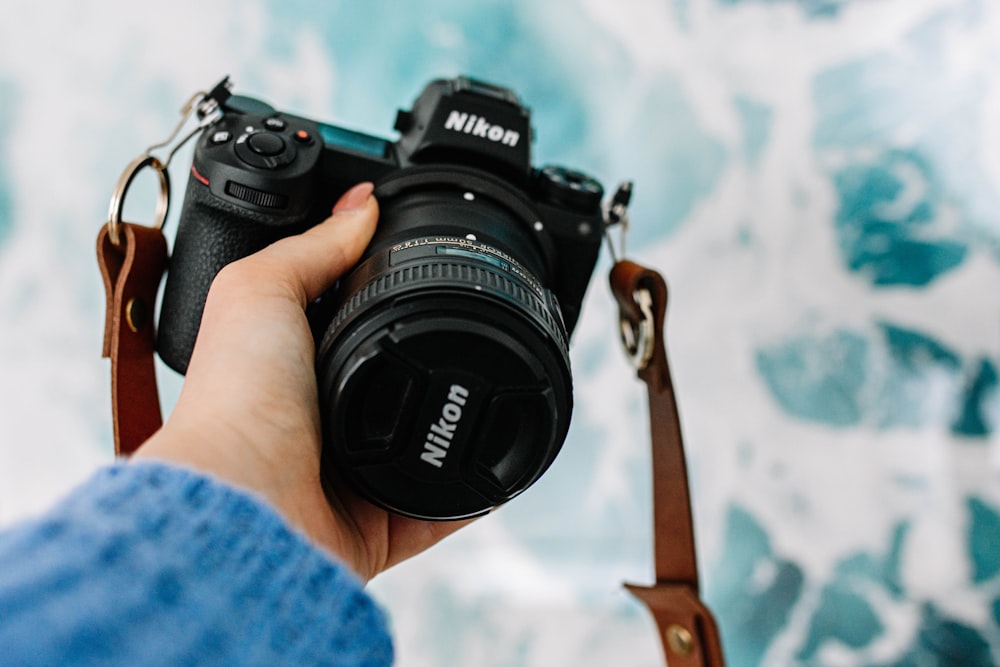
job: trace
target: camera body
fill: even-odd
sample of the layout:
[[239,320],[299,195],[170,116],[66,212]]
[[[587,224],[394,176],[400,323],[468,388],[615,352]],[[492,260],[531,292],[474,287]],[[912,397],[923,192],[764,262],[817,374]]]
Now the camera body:
[[604,235],[603,188],[595,179],[562,166],[531,167],[531,115],[512,90],[463,77],[430,81],[409,111],[400,111],[394,128],[401,134],[396,142],[278,111],[257,99],[232,95],[221,104],[222,117],[204,130],[197,142],[164,294],[157,347],[165,363],[182,374],[187,368],[210,283],[225,265],[323,221],[344,191],[361,181],[374,181],[381,211],[378,230],[358,265],[309,311],[317,341],[317,369],[324,426],[323,479],[343,478],[372,501],[397,513],[427,519],[454,519],[478,515],[522,492],[543,473],[563,445],[573,403],[568,346]]

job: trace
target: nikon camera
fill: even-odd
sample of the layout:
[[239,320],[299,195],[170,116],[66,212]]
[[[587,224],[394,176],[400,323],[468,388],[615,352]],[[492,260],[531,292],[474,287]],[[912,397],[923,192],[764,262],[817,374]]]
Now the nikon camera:
[[409,111],[399,111],[395,125],[400,137],[393,141],[281,112],[254,98],[225,94],[220,119],[206,127],[197,141],[165,288],[157,345],[164,362],[184,374],[193,348],[209,286],[223,266],[323,221],[340,195],[360,181],[374,181],[381,213],[376,234],[356,267],[309,309],[317,344],[317,374],[324,431],[323,480],[343,479],[369,500],[395,513],[423,519],[446,520],[477,516],[521,493],[540,477],[555,458],[565,438],[572,410],[572,381],[567,349],[604,235],[603,188],[594,178],[561,166],[532,167],[530,113],[512,90],[465,77],[430,81]]

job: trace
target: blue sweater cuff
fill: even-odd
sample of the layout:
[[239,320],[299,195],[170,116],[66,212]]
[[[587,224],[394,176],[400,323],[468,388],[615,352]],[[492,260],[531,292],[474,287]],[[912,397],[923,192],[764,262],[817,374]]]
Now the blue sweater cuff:
[[185,470],[158,463],[136,463],[102,469],[41,518],[0,534],[0,644],[11,664],[267,664],[390,665],[392,649],[385,618],[351,572],[293,532],[267,504],[217,481]]

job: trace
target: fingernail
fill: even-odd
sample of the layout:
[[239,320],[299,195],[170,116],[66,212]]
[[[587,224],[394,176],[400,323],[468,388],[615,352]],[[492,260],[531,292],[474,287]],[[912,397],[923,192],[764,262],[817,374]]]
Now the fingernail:
[[336,204],[333,209],[333,214],[352,212],[363,208],[372,194],[375,186],[370,182],[365,182],[356,185],[343,194]]

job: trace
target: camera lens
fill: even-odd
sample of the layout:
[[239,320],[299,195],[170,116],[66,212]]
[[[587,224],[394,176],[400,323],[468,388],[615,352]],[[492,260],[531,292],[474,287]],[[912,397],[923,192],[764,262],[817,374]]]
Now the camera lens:
[[404,181],[377,190],[381,211],[378,231],[358,266],[344,278],[319,324],[323,332],[316,359],[324,421],[323,476],[344,478],[369,500],[396,513],[424,519],[456,519],[479,515],[521,493],[543,473],[558,453],[568,428],[573,399],[567,336],[556,299],[548,285],[554,255],[527,204],[493,181],[466,178],[466,187],[403,175]]

